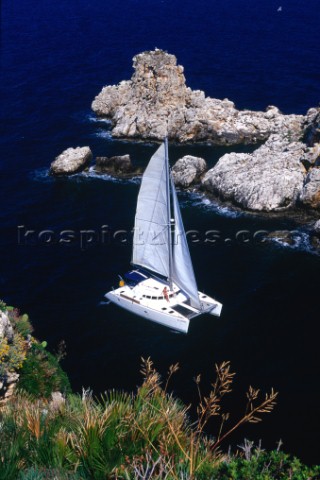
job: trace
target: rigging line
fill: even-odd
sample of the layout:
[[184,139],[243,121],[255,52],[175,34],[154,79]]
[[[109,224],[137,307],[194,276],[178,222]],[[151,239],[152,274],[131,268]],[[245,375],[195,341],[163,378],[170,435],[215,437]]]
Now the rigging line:
[[169,185],[170,179],[169,161],[168,150],[168,139],[166,136],[164,140],[165,146],[165,153],[166,175],[166,183],[167,203],[167,207],[168,223],[169,221],[168,228],[168,238],[169,260],[169,278],[168,278],[170,290],[174,289],[173,288],[172,277],[172,255],[171,220],[171,216],[170,193],[170,183]]

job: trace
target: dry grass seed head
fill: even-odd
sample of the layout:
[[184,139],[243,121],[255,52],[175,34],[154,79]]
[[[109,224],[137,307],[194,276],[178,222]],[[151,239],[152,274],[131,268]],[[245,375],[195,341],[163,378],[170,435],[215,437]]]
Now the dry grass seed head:
[[276,404],[276,399],[278,395],[278,391],[276,393],[272,387],[270,394],[267,393],[264,400],[257,406],[254,406],[254,401],[258,399],[259,390],[255,390],[251,387],[249,387],[249,391],[247,394],[247,398],[249,399],[249,403],[248,422],[251,423],[258,423],[262,420],[259,414],[268,413],[272,412]]
[[216,364],[215,367],[217,377],[215,382],[212,386],[217,396],[221,396],[232,391],[231,387],[235,374],[234,372],[230,372],[230,361],[225,361],[220,364]]

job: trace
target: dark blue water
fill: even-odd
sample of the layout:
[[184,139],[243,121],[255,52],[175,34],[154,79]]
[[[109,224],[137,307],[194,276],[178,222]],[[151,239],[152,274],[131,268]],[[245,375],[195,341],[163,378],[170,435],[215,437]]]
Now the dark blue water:
[[[318,434],[320,425],[319,348],[318,336],[319,258],[301,244],[292,249],[252,241],[253,233],[260,229],[297,228],[295,220],[236,215],[209,205],[197,196],[180,194],[186,229],[198,229],[201,241],[190,245],[199,287],[222,301],[225,307],[221,319],[205,316],[194,321],[187,336],[178,335],[110,306],[100,305],[103,295],[128,267],[131,254],[130,236],[127,243],[116,241],[96,242],[86,248],[80,248],[80,231],[91,229],[100,232],[104,224],[112,231],[132,228],[138,184],[77,176],[71,179],[54,180],[47,178],[47,167],[55,156],[69,146],[90,145],[95,156],[130,153],[135,162],[145,164],[156,146],[112,141],[104,123],[94,121],[89,105],[103,85],[116,83],[132,76],[131,61],[134,54],[157,46],[175,54],[184,67],[188,86],[205,90],[207,95],[233,100],[239,108],[263,109],[273,103],[286,113],[302,113],[319,102],[319,6],[316,0],[304,3],[297,0],[287,1],[217,0],[213,2],[184,0],[104,1],[66,0],[58,2],[30,0],[26,2],[3,1],[1,15],[1,201],[0,220],[1,224],[0,297],[29,313],[40,338],[47,339],[53,350],[62,338],[68,343],[68,356],[64,365],[76,390],[90,386],[96,393],[112,387],[132,389],[139,383],[139,356],[151,356],[162,374],[172,362],[182,364],[175,383],[175,393],[188,402],[196,398],[192,377],[202,371],[206,387],[216,361],[229,360],[238,373],[234,399],[229,406],[237,418],[245,403],[244,391],[249,384],[267,389],[273,386],[280,391],[278,408],[263,424],[250,426],[232,438],[235,445],[245,436],[257,440],[262,437],[264,447],[272,448],[281,437],[285,448],[308,462],[319,462]],[[220,148],[175,146],[170,149],[172,161],[187,153],[202,155],[211,166],[226,150]],[[61,245],[59,234],[63,229],[73,229],[78,237],[72,245]],[[215,244],[202,242],[208,229],[220,230],[222,239]],[[54,231],[55,244],[46,245],[38,236],[43,229]],[[35,231],[18,243],[18,226]],[[249,242],[236,241],[236,234],[240,229],[249,231]],[[283,12],[276,12],[281,3]]]

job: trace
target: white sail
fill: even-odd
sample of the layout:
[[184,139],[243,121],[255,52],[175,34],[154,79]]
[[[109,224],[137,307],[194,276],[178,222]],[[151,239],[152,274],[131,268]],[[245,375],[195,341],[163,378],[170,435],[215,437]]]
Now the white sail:
[[166,159],[165,144],[162,144],[152,157],[144,173],[138,197],[133,240],[133,249],[132,264],[139,266],[144,267],[166,277],[170,277],[170,251],[171,247],[168,232],[170,221],[168,211],[168,207],[170,200],[169,196],[167,162]]
[[173,247],[172,279],[179,288],[189,297],[191,306],[200,310],[201,308],[197,286],[187,241],[181,215],[180,209],[176,192],[172,179],[171,179],[174,213],[175,225]]

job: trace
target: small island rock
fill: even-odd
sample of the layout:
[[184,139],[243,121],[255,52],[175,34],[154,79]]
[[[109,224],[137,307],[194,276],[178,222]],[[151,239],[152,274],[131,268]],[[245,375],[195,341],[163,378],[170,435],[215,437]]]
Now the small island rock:
[[275,107],[270,105],[265,112],[245,110],[241,111],[236,109],[234,103],[227,99],[223,100],[207,97],[203,91],[193,90],[186,86],[183,66],[177,65],[176,57],[161,50],[156,49],[136,55],[133,59],[134,74],[130,80],[123,81],[116,85],[104,87],[94,100],[91,107],[97,115],[110,119],[112,124],[112,135],[116,137],[161,140],[168,135],[170,139],[183,143],[199,141],[219,145],[250,144],[265,140],[273,133],[282,132],[289,132],[293,137],[301,134],[304,117],[300,115],[284,115]]
[[119,174],[127,174],[132,173],[134,169],[131,160],[130,155],[122,155],[124,156],[102,157],[97,157],[96,160],[95,169],[98,173]]
[[199,157],[189,156],[191,155],[186,155],[177,161],[172,168],[172,174],[175,185],[183,187],[188,187],[192,184],[199,180],[201,176],[205,171],[207,167],[205,160]]
[[68,148],[59,155],[51,164],[50,170],[50,174],[59,176],[64,175],[71,175],[82,171],[89,166],[92,159],[92,154],[91,149],[87,146],[84,147]]

